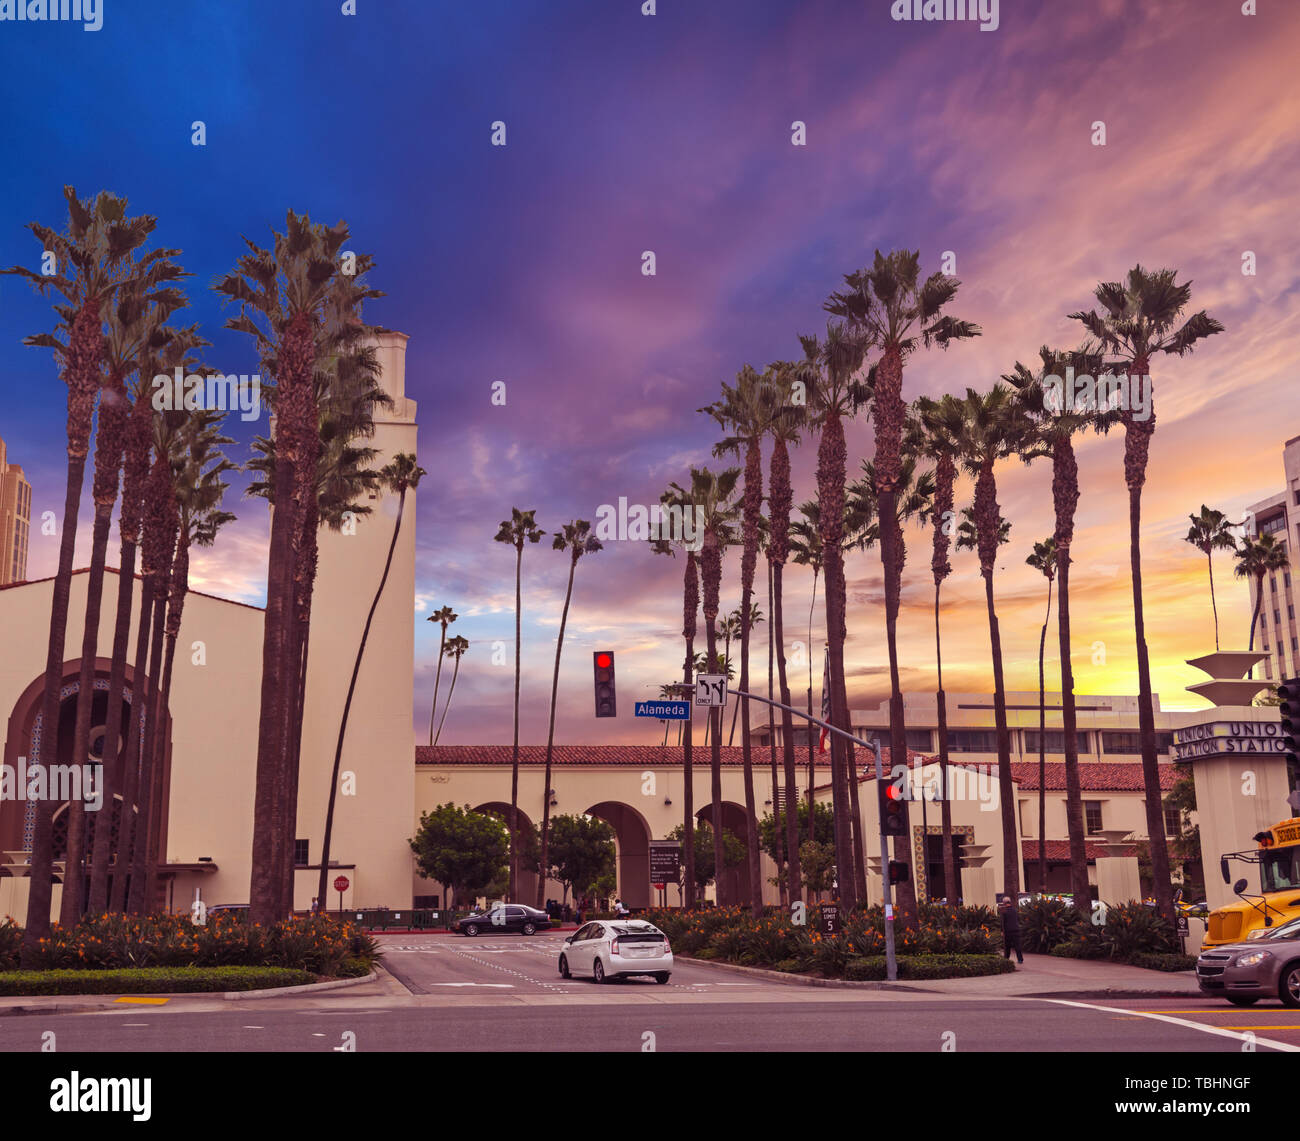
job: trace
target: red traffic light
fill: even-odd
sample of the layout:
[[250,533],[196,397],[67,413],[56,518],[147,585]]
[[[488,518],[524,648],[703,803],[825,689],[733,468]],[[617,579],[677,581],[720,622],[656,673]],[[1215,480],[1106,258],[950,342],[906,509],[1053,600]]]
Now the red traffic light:
[[885,795],[887,799],[896,802],[900,802],[903,800],[902,791],[898,786],[891,783],[885,787]]
[[612,654],[602,652],[596,654],[595,663],[599,668],[609,668],[613,662]]

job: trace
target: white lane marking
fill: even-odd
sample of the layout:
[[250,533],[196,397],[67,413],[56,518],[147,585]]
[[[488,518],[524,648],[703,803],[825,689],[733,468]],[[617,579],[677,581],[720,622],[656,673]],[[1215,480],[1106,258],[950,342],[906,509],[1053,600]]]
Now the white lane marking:
[[1062,1005],[1111,1013],[1152,1019],[1204,1032],[1211,1035],[1225,1037],[1241,1042],[1252,1041],[1257,1045],[1261,1045],[1285,1052],[1300,1052],[1300,1046],[1254,1036],[1248,1039],[1246,1034],[1206,1025],[1189,1020],[1165,1015],[1059,999],[1045,999],[1039,1001],[1047,1001]]
[[242,1027],[244,1029],[255,1029],[259,1030],[265,1028],[264,1026],[247,1025]]
[[126,1027],[146,1027],[150,1024],[142,1023],[124,1023],[123,1026]]
[[514,989],[513,984],[497,983],[457,982],[441,982],[437,983],[430,983],[425,985],[453,987],[476,987],[499,988]]

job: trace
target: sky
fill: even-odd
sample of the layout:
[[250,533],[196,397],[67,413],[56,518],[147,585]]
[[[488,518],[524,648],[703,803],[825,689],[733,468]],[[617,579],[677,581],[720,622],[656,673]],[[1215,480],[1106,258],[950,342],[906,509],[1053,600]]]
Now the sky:
[[[492,537],[512,507],[533,508],[549,533],[622,498],[645,505],[710,457],[717,427],[699,412],[739,370],[798,355],[798,335],[825,331],[824,298],[878,249],[915,248],[928,275],[950,251],[961,285],[951,312],[982,327],[979,339],[912,356],[903,375],[906,398],[986,387],[1044,344],[1077,345],[1096,283],[1121,278],[1131,266],[1173,267],[1225,330],[1185,358],[1160,357],[1152,365],[1157,420],[1141,521],[1152,680],[1165,708],[1203,708],[1183,687],[1203,678],[1185,660],[1214,648],[1206,559],[1182,539],[1203,502],[1232,516],[1282,487],[1281,446],[1300,431],[1294,383],[1300,293],[1294,206],[1300,97],[1293,80],[1300,7],[1264,2],[1252,17],[1237,0],[1004,0],[995,31],[972,22],[894,21],[889,0],[661,0],[644,16],[641,0],[358,0],[349,16],[341,0],[102,1],[102,28],[0,21],[0,265],[39,265],[29,220],[62,226],[64,184],[85,196],[107,187],[158,220],[157,243],[183,250],[190,313],[212,344],[205,359],[225,372],[256,372],[252,342],[221,327],[227,316],[209,285],[243,253],[241,235],[265,245],[291,208],[328,224],[344,218],[386,296],[366,309],[369,321],[409,334],[406,392],[419,403],[421,486],[416,498],[416,740],[426,733],[439,637],[426,615],[447,603],[461,616],[450,630],[470,640],[443,742],[508,742],[513,685],[514,555]],[[681,563],[617,541],[579,564],[565,641],[556,740],[653,742],[663,729],[629,714],[681,670]],[[1078,444],[1081,488],[1071,579],[1077,693],[1136,693],[1122,429]],[[0,280],[0,435],[33,484],[33,514],[62,507],[65,396],[48,352],[21,345],[53,322],[49,303],[7,276]],[[994,580],[1009,689],[1035,690],[1047,582],[1023,560],[1052,530],[1051,463],[999,467],[998,499],[1013,528]],[[544,542],[524,552],[522,741],[542,742],[568,561]],[[266,511],[237,476],[227,505],[241,517],[211,551],[193,552],[195,588],[256,604],[266,583]],[[975,556],[958,553],[941,603],[946,690],[991,692],[988,626]],[[886,696],[882,574],[877,550],[848,558],[850,704],[867,708]],[[911,528],[899,628],[904,690],[935,688],[929,534]],[[810,645],[820,686],[821,590],[808,634],[812,575],[796,566],[786,572],[787,639],[798,693]],[[1249,594],[1221,555],[1214,568],[1223,646],[1246,646]],[[616,651],[620,718],[593,719],[590,651]],[[794,452],[795,502],[814,496],[815,440]],[[874,452],[867,420],[848,425],[850,474]],[[56,542],[33,534],[29,578],[54,572]],[[724,567],[723,610],[740,605],[738,556]],[[1054,617],[1046,641],[1048,689],[1060,674]],[[263,425],[234,425],[236,461]],[[766,627],[752,659],[765,688]]]

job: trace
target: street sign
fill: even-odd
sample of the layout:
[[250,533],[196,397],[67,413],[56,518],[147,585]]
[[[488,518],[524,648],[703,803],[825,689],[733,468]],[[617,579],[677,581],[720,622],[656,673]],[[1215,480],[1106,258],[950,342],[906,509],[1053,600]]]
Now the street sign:
[[707,707],[725,707],[727,695],[727,677],[723,674],[701,674],[696,678],[695,705]]
[[345,876],[340,875],[336,877],[333,883],[334,889],[340,893],[346,891],[350,885],[349,879]]
[[676,841],[651,841],[649,853],[650,859],[650,875],[652,882],[661,885],[666,882],[676,883],[680,879],[681,847]]
[[1189,922],[1188,916],[1184,914],[1177,915],[1177,933],[1178,937],[1184,939],[1188,937],[1190,933]]
[[842,929],[840,909],[838,904],[822,903],[820,907],[819,925],[818,929],[821,934],[834,936],[840,934]]
[[688,720],[690,716],[690,703],[686,701],[680,701],[674,700],[662,701],[639,701],[635,703],[634,712],[635,717],[644,717],[665,720]]

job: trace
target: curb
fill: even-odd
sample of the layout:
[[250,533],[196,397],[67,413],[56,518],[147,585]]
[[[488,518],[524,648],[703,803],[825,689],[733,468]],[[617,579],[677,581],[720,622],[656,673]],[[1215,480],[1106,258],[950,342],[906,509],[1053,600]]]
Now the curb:
[[1027,998],[1083,1000],[1089,999],[1135,998],[1182,999],[1207,997],[1198,993],[1168,989],[1108,988],[1099,990],[1084,990],[1041,992],[1012,995],[1007,997]]
[[835,988],[864,989],[926,993],[918,988],[904,983],[875,980],[856,981],[820,978],[709,960],[703,960],[679,954],[674,957],[693,964],[709,966],[742,974],[752,977],[786,981],[805,986]]
[[366,976],[287,987],[229,992],[171,992],[151,994],[146,996],[129,994],[96,996],[108,1001],[97,1003],[84,1003],[65,1005],[0,1005],[0,1017],[13,1015],[86,1013],[110,1009],[118,997],[181,998],[195,997],[228,1001],[316,993],[349,987],[380,980],[377,971],[373,970]]

